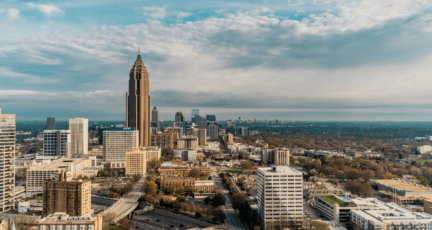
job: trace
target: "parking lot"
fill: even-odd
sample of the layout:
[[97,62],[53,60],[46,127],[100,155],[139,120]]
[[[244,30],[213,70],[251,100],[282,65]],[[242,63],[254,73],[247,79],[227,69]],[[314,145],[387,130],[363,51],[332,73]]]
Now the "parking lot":
[[[134,216],[133,220],[134,219],[143,222],[143,223],[166,229],[174,230],[176,228],[179,230],[184,230],[195,227],[200,227],[200,228],[213,226],[214,224],[209,223],[205,221],[203,221],[185,216],[185,215],[173,213],[167,210],[153,210]],[[139,224],[136,225],[139,226]]]

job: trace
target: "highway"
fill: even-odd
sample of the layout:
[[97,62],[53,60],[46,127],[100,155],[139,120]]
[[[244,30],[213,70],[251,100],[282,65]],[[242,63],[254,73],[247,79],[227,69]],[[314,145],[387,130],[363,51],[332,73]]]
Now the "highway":
[[239,217],[237,213],[233,208],[233,207],[228,190],[224,188],[222,181],[214,166],[211,166],[211,172],[213,179],[215,182],[216,190],[220,191],[225,197],[226,202],[224,207],[224,211],[226,216],[225,224],[228,228],[230,230],[241,230],[248,229],[242,222]]
[[138,200],[141,196],[143,191],[143,185],[145,180],[144,177],[139,181],[138,181],[133,191],[130,192],[127,196],[120,199],[115,203],[107,209],[100,213],[99,215],[105,216],[111,214],[115,215],[114,216],[114,222],[116,222],[121,219],[125,217],[136,208],[137,203],[138,205]]

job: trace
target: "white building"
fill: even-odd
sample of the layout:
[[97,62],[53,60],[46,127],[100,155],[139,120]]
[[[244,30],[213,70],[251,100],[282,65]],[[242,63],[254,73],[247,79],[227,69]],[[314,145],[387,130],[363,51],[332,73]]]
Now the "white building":
[[196,161],[197,150],[195,149],[176,149],[172,151],[175,158],[180,158],[182,162],[183,161]]
[[45,130],[43,134],[44,141],[43,146],[43,155],[46,156],[55,156],[70,157],[71,149],[71,131],[69,130]]
[[371,209],[355,210],[351,210],[351,222],[356,226],[363,230],[397,230],[401,229],[418,230],[427,230],[432,228],[432,215],[422,212],[413,212],[401,207],[394,203],[384,203],[377,200],[377,205]]
[[82,118],[72,118],[74,119],[69,119],[69,129],[71,132],[71,156],[78,154],[81,155],[86,155],[88,152],[88,119]]
[[103,153],[105,162],[110,162],[112,168],[125,168],[126,158],[126,152],[130,152],[133,148],[137,148],[139,144],[139,132],[133,128],[110,128],[103,132]]
[[423,146],[419,146],[418,145],[417,150],[420,154],[430,153],[432,150],[432,146],[430,145],[421,145]]
[[297,218],[302,218],[303,208],[303,180],[302,173],[295,169],[285,166],[276,166],[269,168],[258,168],[257,186],[258,204],[258,212],[261,224],[265,228],[270,221],[276,224],[282,222]]
[[0,212],[3,212],[11,210],[14,208],[14,198],[15,176],[15,165],[14,161],[15,157],[15,149],[16,127],[16,118],[15,114],[2,114],[0,109],[0,179]]

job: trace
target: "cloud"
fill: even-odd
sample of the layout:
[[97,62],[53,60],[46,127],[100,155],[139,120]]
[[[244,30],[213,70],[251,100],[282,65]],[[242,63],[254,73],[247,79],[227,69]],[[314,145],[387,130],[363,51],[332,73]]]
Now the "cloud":
[[28,6],[32,8],[36,8],[37,9],[43,13],[47,16],[53,16],[59,14],[64,13],[64,11],[60,9],[56,6],[49,4],[51,5],[47,5],[41,4],[42,5],[37,5],[33,3],[27,3]]
[[283,15],[274,8],[233,11],[228,9],[223,15],[181,20],[171,23],[163,22],[170,17],[189,17],[189,13],[181,14],[177,11],[170,11],[168,7],[143,7],[146,17],[153,19],[143,24],[137,24],[94,27],[78,32],[63,32],[36,33],[31,36],[9,40],[0,47],[0,62],[4,71],[10,71],[6,84],[9,89],[31,90],[39,92],[54,90],[40,84],[12,84],[13,79],[27,79],[23,77],[12,77],[13,73],[20,73],[43,78],[38,80],[60,79],[54,89],[60,92],[68,92],[67,96],[47,95],[35,98],[57,97],[69,100],[69,108],[86,100],[77,96],[81,92],[85,96],[106,102],[105,97],[118,103],[114,107],[123,113],[124,93],[127,89],[129,71],[136,57],[137,47],[141,46],[141,55],[150,74],[153,104],[169,107],[195,107],[232,109],[236,108],[253,109],[283,109],[332,110],[393,108],[395,112],[399,107],[412,111],[409,105],[424,107],[432,102],[429,86],[432,82],[428,73],[432,73],[432,48],[431,43],[432,13],[429,6],[413,0],[410,5],[400,1],[377,3],[379,9],[373,6],[374,2],[366,0],[353,2],[326,1],[334,8],[325,12],[311,12],[302,8],[293,9],[293,14],[304,9],[303,18],[295,19]]
[[3,78],[9,78],[19,80],[20,83],[33,84],[58,84],[62,82],[61,79],[55,79],[45,78],[41,76],[37,76],[29,74],[23,73],[15,72],[3,67],[0,67],[0,79]]
[[6,12],[6,9],[1,9],[0,7],[0,13],[2,13]]
[[143,7],[144,12],[144,16],[147,16],[156,19],[162,19],[166,17],[167,16],[167,12],[166,10],[167,6],[161,7],[153,6],[151,7]]
[[19,19],[20,17],[20,13],[19,15],[20,11],[17,9],[9,9],[7,12],[7,14],[10,18],[15,19]]

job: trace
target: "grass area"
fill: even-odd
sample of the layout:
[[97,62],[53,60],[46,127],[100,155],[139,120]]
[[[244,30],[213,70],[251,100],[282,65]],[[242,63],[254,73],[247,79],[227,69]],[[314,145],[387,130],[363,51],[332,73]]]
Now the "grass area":
[[242,169],[243,168],[233,168],[235,169],[227,170],[222,170],[222,172],[235,173],[240,173]]
[[107,229],[110,230],[127,230],[127,229],[120,227],[115,226],[111,226]]
[[335,203],[339,205],[341,207],[345,207],[346,205],[346,203],[344,202],[339,201],[339,200],[332,196],[326,196],[322,195],[324,196],[319,196],[323,199],[327,201],[332,204],[336,204]]
[[43,200],[43,197],[42,196],[38,196],[34,199],[39,200]]
[[432,159],[417,159],[413,160],[417,163],[421,163],[419,164],[423,165],[427,162],[432,162]]

